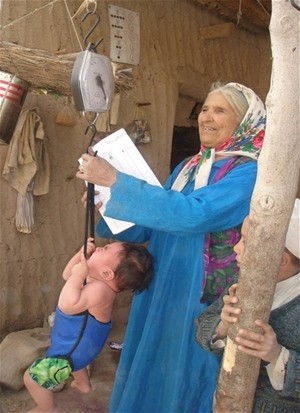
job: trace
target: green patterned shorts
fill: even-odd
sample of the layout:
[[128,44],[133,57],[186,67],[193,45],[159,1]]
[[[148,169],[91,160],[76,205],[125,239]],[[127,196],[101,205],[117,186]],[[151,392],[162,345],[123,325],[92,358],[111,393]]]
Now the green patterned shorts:
[[32,379],[41,386],[47,389],[53,389],[68,378],[72,370],[68,361],[68,360],[61,358],[39,358],[33,363],[29,369],[29,374]]

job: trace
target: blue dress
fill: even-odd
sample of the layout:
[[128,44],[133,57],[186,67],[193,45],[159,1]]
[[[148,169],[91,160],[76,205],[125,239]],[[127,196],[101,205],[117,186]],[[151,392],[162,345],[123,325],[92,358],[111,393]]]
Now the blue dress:
[[[118,172],[116,182],[111,188],[111,198],[107,205],[105,216],[135,222],[135,226],[113,236],[102,219],[97,225],[97,232],[99,236],[140,243],[149,241],[148,248],[154,259],[154,278],[148,290],[134,296],[132,304],[123,347],[110,402],[110,413],[212,413],[212,401],[219,369],[219,357],[206,352],[196,343],[194,320],[208,305],[200,302],[204,266],[203,257],[205,233],[224,230],[240,225],[249,211],[249,206],[257,171],[256,162],[248,162],[235,168],[218,182],[196,190],[192,181],[180,193],[170,189],[181,166],[177,167],[165,184],[164,189],[150,185],[131,176]],[[209,180],[210,184],[225,160],[221,160],[214,163]]]

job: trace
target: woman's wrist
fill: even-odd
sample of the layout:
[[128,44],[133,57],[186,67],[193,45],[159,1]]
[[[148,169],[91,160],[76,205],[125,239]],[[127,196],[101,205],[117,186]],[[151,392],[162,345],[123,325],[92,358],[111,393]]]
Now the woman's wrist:
[[102,176],[103,183],[101,185],[103,186],[110,187],[116,182],[117,178],[117,171],[113,166],[108,163],[105,166],[106,171],[105,172],[104,176]]
[[117,178],[117,170],[113,168],[110,179],[110,185],[109,185],[110,187],[116,182]]

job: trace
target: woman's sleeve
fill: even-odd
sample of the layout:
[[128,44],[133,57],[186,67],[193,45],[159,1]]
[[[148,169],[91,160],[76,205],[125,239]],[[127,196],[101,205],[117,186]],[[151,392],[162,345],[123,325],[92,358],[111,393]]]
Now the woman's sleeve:
[[212,346],[212,340],[218,325],[221,320],[220,315],[222,308],[223,303],[221,299],[219,299],[211,304],[200,316],[195,319],[196,336],[196,340],[201,347],[207,351],[212,352],[216,354],[222,354],[224,349],[225,348],[217,348]]
[[216,354],[222,354],[224,350],[224,347],[213,346],[212,343],[217,327],[221,320],[221,314],[224,303],[223,304],[223,299],[224,295],[229,294],[229,289],[232,284],[237,283],[238,279],[238,273],[235,273],[231,282],[228,286],[227,286],[218,299],[208,306],[200,316],[195,319],[196,336],[196,340],[201,347],[208,351],[212,352]]
[[117,234],[113,234],[103,218],[98,221],[96,228],[96,232],[99,237],[113,239],[126,242],[144,243],[148,241],[150,237],[151,231],[150,229],[135,225]]
[[255,182],[257,169],[256,162],[247,162],[230,171],[226,176],[216,183],[194,191],[188,195],[170,189],[172,178],[168,180],[164,188],[151,185],[141,180],[120,172],[117,173],[117,181],[111,188],[111,198],[106,207],[105,215],[109,217],[133,222],[140,226],[184,236],[192,234],[221,231],[240,224],[249,211],[250,201]]

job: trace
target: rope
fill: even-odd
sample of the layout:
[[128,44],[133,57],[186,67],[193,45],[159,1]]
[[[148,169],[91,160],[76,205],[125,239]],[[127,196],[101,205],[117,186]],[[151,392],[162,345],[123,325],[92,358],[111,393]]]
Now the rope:
[[239,9],[237,15],[237,27],[239,24],[240,20],[242,16],[242,0],[239,0]]
[[[74,19],[79,13],[80,15],[85,8],[87,12],[95,13],[97,8],[97,1],[95,0],[84,0],[82,4],[80,6],[75,13],[72,18]],[[90,10],[89,7],[91,4],[94,8],[94,10]]]
[[69,18],[73,29],[78,42],[81,50],[82,52],[83,50],[82,44],[77,31],[73,20],[68,6],[66,0],[64,0],[64,2]]
[[261,2],[261,0],[256,0],[257,2],[268,16],[269,18],[271,15],[268,11],[267,9],[266,11],[266,9]]
[[11,22],[4,26],[2,26],[2,30],[8,27],[12,26],[16,23],[34,14],[39,11],[56,3],[60,1],[61,0],[52,0],[52,1],[43,6],[38,9],[36,9],[29,13]]
[[[53,0],[51,1],[45,5],[40,7],[41,8],[36,9],[25,15],[16,19],[9,23],[1,27],[2,30],[12,26],[24,19],[29,17],[34,14],[42,10],[55,4],[56,3],[62,1],[60,0]],[[65,7],[68,14],[69,18],[77,40],[79,44],[81,51],[83,51],[83,47],[77,31],[73,20],[68,6],[66,0],[64,0]]]

